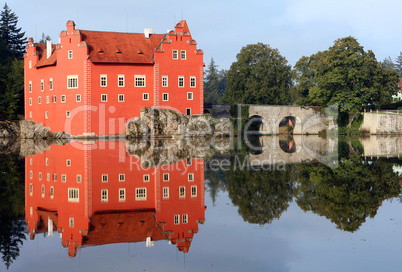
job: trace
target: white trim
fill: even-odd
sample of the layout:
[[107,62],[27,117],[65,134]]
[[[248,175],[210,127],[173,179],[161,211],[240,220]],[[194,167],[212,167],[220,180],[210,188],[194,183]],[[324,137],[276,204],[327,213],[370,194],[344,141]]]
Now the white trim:
[[134,85],[135,87],[139,87],[141,88],[146,87],[146,75],[134,75]]
[[[119,76],[118,74],[118,79],[117,84],[118,82],[117,86],[120,87],[125,87],[125,75],[120,74]],[[122,80],[123,84],[124,85],[120,85],[120,78],[124,79]]]
[[[190,88],[196,88],[196,76],[190,76]],[[193,83],[194,81],[194,85]]]
[[[184,88],[185,86],[185,77],[183,76],[178,76],[178,87],[180,88]],[[182,81],[182,86],[181,86],[180,82],[181,84],[181,79]]]
[[[162,93],[162,101],[169,101],[169,93]],[[166,99],[165,97],[166,95]]]
[[145,101],[149,101],[149,93],[143,93],[143,100]]
[[[118,102],[125,102],[125,98],[124,94],[118,94]],[[122,100],[120,99],[122,96]]]
[[79,188],[68,188],[68,202],[77,202],[78,204],[79,200]]
[[[100,77],[100,87],[107,87],[107,74],[101,74]],[[104,80],[104,86],[103,83],[103,78]]]
[[78,75],[67,75],[67,89],[77,89],[78,87]]
[[193,96],[193,92],[187,92],[187,100],[193,100],[194,94]]
[[175,60],[179,59],[179,50],[174,49],[173,51],[172,49],[172,59],[177,59]]
[[[107,102],[107,94],[101,94],[101,102]],[[104,99],[105,96],[105,101]]]
[[[167,75],[163,75],[162,78],[162,87],[168,87],[169,83],[168,85],[168,81],[169,77]],[[164,84],[165,83],[167,84]]]
[[73,50],[68,50],[68,59],[73,59]]

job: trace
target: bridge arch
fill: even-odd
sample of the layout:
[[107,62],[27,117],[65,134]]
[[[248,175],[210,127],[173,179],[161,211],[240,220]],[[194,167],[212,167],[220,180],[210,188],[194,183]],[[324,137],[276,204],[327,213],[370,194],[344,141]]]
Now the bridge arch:
[[279,125],[279,134],[293,134],[296,124],[296,117],[292,116],[286,116],[280,120]]

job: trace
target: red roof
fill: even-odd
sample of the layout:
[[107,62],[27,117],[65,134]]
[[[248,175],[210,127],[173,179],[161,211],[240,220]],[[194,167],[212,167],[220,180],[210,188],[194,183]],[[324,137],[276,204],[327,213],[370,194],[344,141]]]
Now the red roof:
[[130,33],[110,32],[94,31],[80,30],[83,37],[83,41],[86,41],[89,47],[89,54],[92,62],[97,63],[147,63],[152,64],[153,60],[154,50],[158,47],[165,35],[166,34],[150,34],[148,39],[146,39],[144,34],[138,33]]
[[46,44],[36,44],[36,46],[37,50],[40,55],[40,58],[36,66],[36,68],[44,67],[46,66],[55,65],[57,60],[57,54],[56,45],[52,45],[52,53],[48,60],[47,57],[46,59],[47,53]]

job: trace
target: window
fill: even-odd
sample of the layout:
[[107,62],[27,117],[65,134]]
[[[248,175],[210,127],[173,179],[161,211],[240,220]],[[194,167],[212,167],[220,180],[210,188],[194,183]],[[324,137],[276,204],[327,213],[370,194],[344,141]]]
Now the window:
[[73,52],[74,51],[70,50],[68,52],[68,59],[73,59]]
[[47,181],[50,181],[50,173],[47,173]]
[[29,93],[32,93],[32,81],[29,81]]
[[187,95],[187,100],[193,100],[193,92],[188,92]]
[[55,94],[53,97],[53,103],[56,103],[57,99],[57,96]]
[[100,76],[100,86],[103,87],[107,87],[107,75],[103,75],[105,74],[101,75]]
[[70,111],[66,111],[66,117],[70,118],[69,117],[71,116],[71,112]]
[[48,111],[46,111],[45,114],[45,119],[48,119]]
[[34,159],[30,158],[30,165],[33,165],[33,160]]
[[82,182],[82,176],[81,175],[77,175],[76,177],[76,181],[79,183]]
[[31,169],[30,174],[30,179],[34,178],[33,177],[33,171]]
[[176,214],[175,216],[174,214],[174,224],[176,224],[176,225],[180,223],[180,215]]
[[108,190],[106,189],[102,189],[101,192],[101,202],[108,202]]
[[181,50],[180,53],[181,59],[185,60],[186,58],[186,51],[185,50]]
[[149,94],[147,93],[143,93],[143,100],[149,100]]
[[29,114],[30,118],[32,118],[32,111],[30,111]]
[[49,158],[46,158],[45,160],[45,164],[48,165],[49,165]]
[[135,75],[135,87],[146,87],[146,82],[145,75]]
[[196,77],[194,76],[190,76],[190,86],[191,88],[195,88],[196,86]]
[[188,222],[188,215],[187,214],[183,214],[182,217],[182,222],[183,224],[187,224]]
[[61,180],[62,182],[66,182],[66,174],[62,174],[61,176]]
[[191,197],[197,197],[197,186],[191,186]]
[[76,102],[81,102],[81,96],[82,95],[78,94],[76,96]]
[[44,81],[45,80],[41,79],[41,91],[44,91]]
[[187,165],[192,165],[192,159],[191,158],[187,158]]
[[144,174],[143,177],[143,181],[145,182],[149,182],[150,180],[150,175],[148,174]]
[[42,180],[42,174],[43,173],[39,172],[39,180]]
[[53,180],[56,181],[57,181],[57,174],[54,174],[53,176]]
[[49,81],[49,90],[53,90],[53,78],[50,78]]
[[32,98],[29,98],[29,104],[31,107],[32,103]]
[[178,59],[178,50],[174,50],[173,49],[172,54],[173,59]]
[[120,102],[124,102],[124,94],[119,94],[118,97],[118,101]]
[[50,103],[50,99],[49,96],[46,96],[46,103],[49,104]]
[[167,93],[163,93],[162,96],[162,100],[165,101],[169,101],[169,94]]
[[163,181],[169,181],[170,176],[169,173],[164,173],[163,176]]
[[106,174],[102,174],[102,182],[108,182],[108,175]]
[[185,196],[185,187],[184,186],[180,186],[179,189],[179,196],[180,198],[184,198]]
[[71,166],[71,161],[72,160],[68,159],[66,161],[66,166]]
[[191,115],[191,108],[186,108],[186,115]]
[[50,198],[52,198],[53,200],[54,196],[54,188],[52,185],[50,188]]
[[168,87],[168,76],[162,76],[162,87]]
[[30,196],[34,195],[33,194],[33,185],[34,184],[30,183],[29,188]]
[[119,181],[121,182],[125,181],[125,174],[119,174]]
[[62,103],[66,102],[66,96],[65,95],[61,95],[61,101]]
[[72,228],[74,227],[74,217],[69,217],[69,227]]
[[38,97],[38,104],[41,104],[41,97]]
[[136,188],[136,200],[146,200],[147,198],[147,194],[146,190],[148,189],[144,188]]
[[42,185],[41,190],[41,195],[43,199],[45,196],[45,187],[46,186]]
[[77,188],[68,188],[68,202],[79,202],[79,189]]
[[184,87],[184,76],[179,76],[178,79],[178,87]]
[[163,199],[169,199],[169,187],[163,187]]
[[124,87],[125,85],[125,75],[118,75],[118,87]]
[[101,101],[103,102],[107,102],[107,94],[101,94]]
[[78,75],[71,75],[67,76],[67,88],[69,89],[78,88]]
[[30,59],[29,64],[29,69],[33,68],[32,67],[32,61]]
[[119,191],[119,201],[125,201],[126,199],[126,189],[124,188],[120,188]]
[[188,181],[194,181],[194,174],[193,173],[189,173],[188,176]]

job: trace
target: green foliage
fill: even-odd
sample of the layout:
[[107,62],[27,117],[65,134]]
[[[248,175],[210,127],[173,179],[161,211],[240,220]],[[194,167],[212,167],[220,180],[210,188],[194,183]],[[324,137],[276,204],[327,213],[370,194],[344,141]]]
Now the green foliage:
[[401,54],[397,57],[395,59],[394,69],[398,72],[400,78],[401,76],[402,78],[402,52],[399,53]]
[[226,70],[218,71],[217,66],[214,61],[211,57],[211,61],[205,74],[204,85],[204,103],[211,103],[216,104],[220,103],[224,94],[225,90],[227,86],[226,77]]
[[18,18],[15,13],[11,11],[7,4],[5,4],[0,14],[0,38],[8,45],[13,57],[20,59],[22,59],[25,51],[25,44],[28,42],[25,36],[25,32],[21,32],[22,28],[17,27],[18,22]]
[[290,95],[289,90],[292,85],[292,75],[291,66],[287,64],[287,60],[281,55],[277,49],[273,49],[268,45],[260,43],[244,46],[237,56],[237,61],[233,62],[227,74],[227,80],[228,88],[224,95],[224,102],[234,104],[270,104],[279,105],[288,104],[290,100]]
[[390,56],[389,56],[382,61],[384,62],[381,62],[381,67],[382,67],[389,70],[396,70],[396,66],[392,60]]
[[39,43],[46,44],[47,39],[48,40],[51,40],[51,37],[49,35],[45,35],[43,32],[41,38],[39,41]]
[[339,163],[338,167],[334,169],[329,168],[324,165],[298,165],[300,173],[299,177],[299,194],[296,199],[297,204],[305,211],[311,211],[327,218],[337,225],[339,229],[352,232],[357,230],[365,221],[367,217],[374,217],[379,207],[384,200],[399,195],[398,175],[392,171],[392,164],[377,161],[370,163],[361,160],[360,156],[356,155],[348,159],[343,158]]
[[[357,113],[365,107],[372,105],[380,105],[391,102],[391,96],[396,94],[399,90],[398,83],[399,77],[396,71],[383,68],[377,61],[372,51],[365,52],[355,38],[351,37],[347,37],[336,40],[333,46],[327,50],[313,55],[310,58],[304,57],[296,64],[297,83],[302,85],[299,88],[300,95],[305,98],[299,98],[300,103],[314,103],[323,106],[338,105],[340,112],[346,112]],[[306,95],[308,89],[308,98]]]

